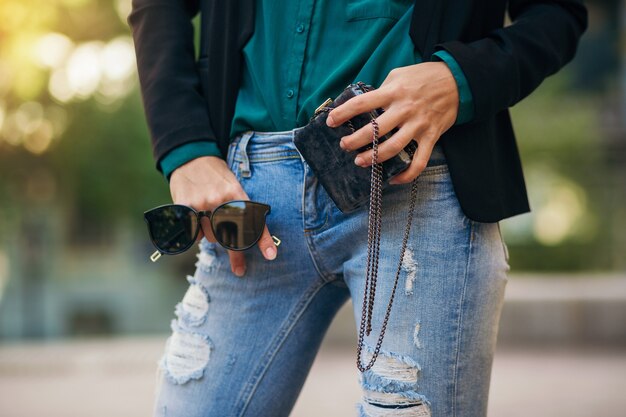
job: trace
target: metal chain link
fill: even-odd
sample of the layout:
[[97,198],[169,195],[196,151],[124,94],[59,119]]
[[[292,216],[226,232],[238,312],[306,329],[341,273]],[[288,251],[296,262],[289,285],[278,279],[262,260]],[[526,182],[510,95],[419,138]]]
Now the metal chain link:
[[[399,259],[392,290],[377,342],[372,357],[366,366],[362,366],[361,357],[365,335],[369,336],[372,329],[371,323],[372,319],[378,274],[381,229],[382,221],[382,195],[383,173],[382,163],[378,163],[379,126],[377,120],[373,118],[370,122],[373,129],[372,148],[371,183],[368,229],[368,247],[366,273],[358,341],[356,363],[359,370],[363,373],[373,366],[379,354],[388,323],[393,302],[395,295],[412,222],[417,193],[417,177],[412,182],[409,200],[409,211]],[[366,92],[370,91],[369,87],[361,81],[356,83]],[[331,107],[321,107],[319,111],[331,111]],[[348,125],[352,132],[356,131],[349,120]]]
[[[375,349],[370,360],[364,367],[361,362],[361,357],[365,335],[370,335],[378,271],[382,216],[382,163],[378,163],[379,126],[376,119],[371,119],[373,130],[372,146],[371,185],[368,233],[368,260],[364,290],[363,303],[358,342],[356,363],[359,370],[364,372],[372,367],[378,356],[382,345],[395,295],[412,222],[417,192],[417,179],[413,179],[409,201],[409,211],[399,259],[391,294]],[[363,82],[357,84],[366,92],[370,90]]]
[[361,353],[363,349],[363,342],[365,335],[369,336],[372,329],[372,319],[374,307],[374,298],[376,291],[376,284],[378,280],[378,263],[380,248],[380,237],[382,214],[382,164],[378,162],[378,124],[374,118],[371,123],[374,128],[374,137],[372,141],[372,186],[370,200],[370,217],[368,226],[367,255],[367,267],[360,328],[356,363],[359,371],[364,372],[371,368],[375,363],[381,348],[396,291],[404,258],[413,220],[413,214],[417,197],[417,179],[412,180],[409,201],[409,211],[401,249],[391,294],[376,346],[368,364],[364,366],[361,363]]

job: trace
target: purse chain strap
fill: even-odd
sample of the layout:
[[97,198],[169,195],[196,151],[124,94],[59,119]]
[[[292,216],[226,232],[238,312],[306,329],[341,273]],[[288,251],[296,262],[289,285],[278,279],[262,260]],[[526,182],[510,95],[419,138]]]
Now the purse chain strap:
[[373,366],[379,354],[389,319],[392,305],[395,295],[412,222],[417,192],[417,178],[412,181],[409,203],[409,211],[399,259],[392,290],[377,342],[371,358],[367,365],[363,366],[361,360],[364,336],[369,336],[372,329],[371,325],[377,281],[381,230],[382,210],[382,163],[378,163],[378,137],[379,127],[376,119],[371,119],[373,130],[373,143],[370,205],[369,212],[367,269],[364,290],[362,310],[357,351],[357,366],[360,371],[364,372]]
[[[402,246],[391,293],[376,346],[368,364],[364,366],[361,362],[361,353],[363,349],[363,340],[365,335],[369,336],[372,330],[372,318],[374,307],[374,298],[376,294],[376,285],[378,278],[378,263],[380,252],[380,236],[382,216],[383,165],[378,160],[378,142],[379,126],[375,118],[370,121],[372,128],[372,169],[369,214],[369,221],[367,229],[367,269],[365,277],[365,287],[363,295],[363,307],[361,313],[361,324],[359,330],[359,340],[357,350],[356,364],[359,371],[364,372],[371,368],[378,357],[385,333],[398,283],[411,228],[417,195],[417,178],[411,182],[411,193],[409,199],[409,211],[402,241]],[[359,82],[359,86],[367,92],[369,88],[363,83]]]
[[[417,192],[417,177],[412,182],[409,201],[409,211],[399,259],[389,303],[388,303],[378,339],[372,357],[366,366],[362,366],[361,357],[365,335],[369,336],[372,329],[371,325],[378,274],[382,213],[382,200],[383,166],[378,161],[379,127],[376,119],[372,118],[370,122],[373,128],[371,178],[371,187],[369,209],[367,266],[357,350],[356,364],[359,371],[364,372],[373,366],[379,354],[389,319],[392,305],[395,295],[412,222]],[[370,91],[369,87],[361,81],[356,83],[366,92]],[[333,108],[322,106],[319,111],[329,111]],[[350,121],[347,121],[350,128],[354,133],[355,129]]]

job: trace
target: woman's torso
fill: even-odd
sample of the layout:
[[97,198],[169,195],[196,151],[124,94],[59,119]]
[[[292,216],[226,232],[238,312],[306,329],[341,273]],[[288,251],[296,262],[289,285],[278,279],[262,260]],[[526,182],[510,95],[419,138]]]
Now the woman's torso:
[[317,107],[329,97],[334,98],[350,83],[359,80],[378,88],[393,68],[420,63],[421,59],[408,33],[413,9],[412,0],[302,0],[256,0],[255,30],[243,49],[244,67],[231,127],[230,137],[249,130],[262,131],[282,131],[305,125]]

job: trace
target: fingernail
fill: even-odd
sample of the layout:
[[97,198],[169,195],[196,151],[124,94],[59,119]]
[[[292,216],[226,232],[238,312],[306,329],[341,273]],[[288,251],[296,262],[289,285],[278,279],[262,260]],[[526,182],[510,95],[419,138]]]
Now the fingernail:
[[237,276],[241,277],[245,274],[245,270],[246,268],[242,266],[238,266],[240,267],[236,267],[234,272]]
[[334,120],[329,114],[326,121],[327,126],[332,127],[334,127]]
[[359,166],[362,166],[365,162],[363,158],[359,156],[357,156],[354,161],[355,164]]
[[344,139],[342,138],[339,143],[340,148],[344,150],[346,149],[346,145]]
[[265,251],[265,256],[266,254],[267,259],[271,260],[275,259],[276,255],[277,255],[277,251],[276,249],[272,247],[268,247]]

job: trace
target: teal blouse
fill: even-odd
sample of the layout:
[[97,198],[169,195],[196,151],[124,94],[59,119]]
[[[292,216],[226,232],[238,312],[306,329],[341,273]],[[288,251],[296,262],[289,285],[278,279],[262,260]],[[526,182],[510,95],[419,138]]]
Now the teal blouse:
[[[244,62],[241,86],[237,98],[230,133],[231,138],[246,131],[283,131],[306,125],[316,108],[327,98],[336,96],[350,83],[360,81],[379,87],[392,69],[422,62],[423,58],[416,50],[409,35],[409,30],[414,0],[257,0],[255,15],[255,31],[243,49]],[[168,180],[172,172],[181,165],[197,157],[210,155],[224,157],[214,142],[198,141],[185,144],[169,152],[160,162],[163,173]],[[464,75],[455,60],[446,51],[440,51],[428,58],[443,61],[448,65],[457,83],[460,103],[456,124],[466,123],[473,118],[472,95]]]

